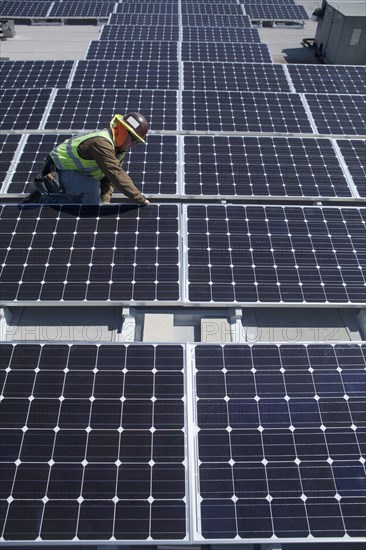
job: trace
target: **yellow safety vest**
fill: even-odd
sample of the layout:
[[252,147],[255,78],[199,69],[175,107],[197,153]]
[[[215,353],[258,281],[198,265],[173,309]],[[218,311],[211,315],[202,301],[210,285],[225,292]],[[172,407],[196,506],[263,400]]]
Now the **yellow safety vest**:
[[[95,137],[101,137],[107,139],[114,148],[114,144],[109,131],[106,129],[85,134],[73,136],[60,144],[50,153],[50,155],[57,169],[62,170],[76,170],[85,174],[99,181],[104,177],[104,174],[95,161],[83,159],[78,153],[78,148],[80,144],[89,139]],[[116,156],[120,162],[124,159],[125,153]]]

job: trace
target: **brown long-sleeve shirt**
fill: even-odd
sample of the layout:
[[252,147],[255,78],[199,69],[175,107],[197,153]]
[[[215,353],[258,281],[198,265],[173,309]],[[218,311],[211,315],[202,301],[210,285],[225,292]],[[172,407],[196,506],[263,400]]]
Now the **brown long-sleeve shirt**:
[[115,150],[109,141],[101,137],[93,137],[81,143],[78,147],[78,154],[83,158],[87,160],[94,160],[98,166],[102,171],[109,182],[117,189],[128,197],[138,202],[143,203],[145,199],[128,174],[122,169],[122,165],[116,156]]

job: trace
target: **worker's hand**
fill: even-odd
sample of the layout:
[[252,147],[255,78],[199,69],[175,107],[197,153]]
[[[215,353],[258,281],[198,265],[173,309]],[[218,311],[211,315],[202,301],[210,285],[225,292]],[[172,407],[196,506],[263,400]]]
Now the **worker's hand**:
[[142,197],[141,201],[139,201],[139,204],[142,206],[146,206],[150,204],[150,201],[143,196]]

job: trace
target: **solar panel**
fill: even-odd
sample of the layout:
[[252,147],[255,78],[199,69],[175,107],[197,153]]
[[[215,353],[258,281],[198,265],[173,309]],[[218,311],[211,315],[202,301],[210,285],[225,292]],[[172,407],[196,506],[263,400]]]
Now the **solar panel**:
[[224,15],[186,14],[182,14],[182,26],[225,27],[251,27],[251,23],[249,17],[245,15]]
[[296,91],[302,93],[316,93],[355,94],[366,94],[366,67],[360,66],[330,65],[305,65],[289,64],[287,68]]
[[337,143],[340,148],[344,160],[356,186],[358,192],[361,197],[366,197],[366,140],[337,140]]
[[1,17],[22,18],[26,18],[31,17],[35,18],[40,17],[46,17],[52,5],[52,1],[36,1],[32,0],[28,2],[24,1],[8,1],[0,0],[0,9]]
[[[141,40],[152,41],[150,40],[167,41],[179,41],[179,26],[145,25],[140,27],[134,27],[133,33],[133,37],[136,41]],[[131,31],[129,27],[122,28],[118,25],[103,25],[99,38],[100,41],[111,40],[118,40],[122,41],[131,39]]]
[[78,89],[74,88],[70,90],[58,90],[44,128],[55,131],[72,129],[77,130],[92,130],[109,126],[111,117],[116,113],[136,111],[144,114],[148,120],[152,130],[177,130],[177,95],[175,91],[163,90],[133,90],[96,88],[92,89]]
[[293,5],[295,4],[295,0],[240,0],[239,3],[245,6],[249,4],[255,4],[253,5],[260,4],[272,4],[279,5],[277,4],[286,5]]
[[297,138],[247,137],[185,136],[184,147],[185,194],[203,196],[212,195],[231,196],[236,195],[263,196],[322,197],[348,197],[352,196],[330,140],[325,139]]
[[148,135],[146,146],[134,149],[133,154],[128,155],[124,163],[124,167],[143,194],[177,194],[177,136],[168,136]]
[[33,135],[28,135],[27,139],[17,163],[13,163],[9,186],[7,190],[10,193],[17,193],[30,192],[33,188],[33,179],[37,173],[43,166],[45,158],[56,145],[62,142],[70,136],[65,134],[37,134]]
[[224,42],[228,43],[241,42],[260,42],[260,37],[257,29],[233,27],[228,28],[226,27],[195,27],[185,26],[183,29],[183,44],[185,41],[204,42]]
[[109,24],[116,25],[141,26],[149,26],[153,25],[160,26],[179,26],[179,16],[176,14],[142,14],[116,13],[112,13],[109,18]]
[[135,88],[139,89],[144,88],[169,90],[170,89],[179,89],[179,74],[177,61],[143,61],[137,62],[133,60],[113,61],[115,60],[90,60],[84,61],[77,61],[77,65],[71,85],[72,87],[89,88],[103,87],[114,88]]
[[252,19],[267,20],[308,20],[309,17],[305,9],[302,5],[282,5],[270,4],[258,5],[244,4],[245,13]]
[[75,61],[0,61],[0,69],[2,77],[0,84],[0,88],[11,88],[66,87]]
[[181,50],[182,60],[185,61],[218,62],[216,61],[227,62],[256,63],[272,63],[271,55],[267,44],[251,43],[199,42],[182,42]]
[[2,130],[37,129],[39,128],[51,94],[51,89],[25,89],[27,88],[17,89],[10,89],[0,90],[0,97],[2,120],[1,124]]
[[183,349],[178,345],[85,345],[47,344],[42,346],[29,344],[10,345],[4,344],[0,347],[8,357],[8,365],[1,403],[4,451],[2,468],[6,481],[3,485],[2,498],[6,509],[0,523],[4,541],[54,541],[95,540],[109,542],[113,540],[181,540],[187,538],[185,439]]
[[242,15],[243,13],[241,6],[235,3],[227,3],[223,4],[219,3],[205,3],[201,4],[187,3],[182,3],[181,8],[182,14],[199,14],[206,15],[204,14],[233,15]]
[[[235,0],[220,0],[220,2],[217,1],[219,0],[203,0],[199,3],[204,4],[221,4],[230,5],[235,4],[238,2]],[[191,0],[181,0],[181,4],[182,6],[185,4],[191,4],[194,2]]]
[[10,169],[13,163],[14,156],[20,141],[21,137],[20,135],[0,133],[0,153],[1,157],[0,170],[0,186],[4,183],[8,170]]
[[300,97],[298,94],[248,92],[202,91],[183,91],[182,97],[183,113],[183,130],[248,132],[257,132],[313,133]]
[[135,14],[143,13],[146,14],[178,14],[178,3],[170,3],[172,2],[164,3],[128,3],[124,2],[122,3],[117,3],[116,8],[116,13]]
[[365,358],[359,345],[348,344],[330,345],[196,345],[195,352],[198,439],[199,501],[198,535],[205,539],[234,539],[280,541],[299,539],[312,542],[365,536],[365,459],[363,451],[365,420],[359,413],[365,402]]
[[[146,194],[177,194],[177,136],[164,136],[150,135],[147,140],[146,146],[134,149],[133,155],[126,155],[123,166],[125,171],[129,174],[140,190]],[[33,179],[36,174],[43,166],[43,160],[56,145],[71,137],[65,134],[37,134],[28,136],[18,161],[13,163],[8,190],[9,193],[17,193],[30,192],[33,188]],[[4,136],[0,142],[3,147],[2,156],[4,160],[2,166],[4,167],[3,178],[4,179],[14,154],[16,147],[19,142],[20,136]]]
[[316,304],[364,304],[366,297],[366,254],[364,245],[366,237],[365,209],[331,207],[327,208],[313,207],[254,206],[190,205],[186,208],[188,241],[188,301],[201,303]]
[[3,303],[68,302],[128,303],[132,301],[145,303],[175,303],[180,298],[178,263],[178,205],[151,205],[144,209],[134,205],[85,206],[67,205],[57,208],[39,207],[20,209],[16,206],[4,206],[1,214],[3,267],[0,275]]
[[128,60],[148,61],[152,60],[159,61],[178,60],[177,47],[177,42],[163,41],[152,41],[148,40],[140,41],[123,41],[119,40],[111,41],[101,41],[91,41],[87,52],[86,59],[121,60],[125,61]]
[[54,2],[48,17],[83,17],[81,18],[108,17],[113,12],[115,4],[114,2],[101,1],[97,2],[75,1],[68,1],[64,0],[60,2]]
[[366,96],[356,95],[327,95],[305,94],[306,100],[309,105],[312,114],[319,134],[365,135],[366,117]]
[[218,92],[223,91],[235,91],[240,92],[245,91],[274,92],[290,92],[290,88],[282,65],[253,63],[238,63],[188,62],[184,62],[184,89],[201,90],[210,90]]

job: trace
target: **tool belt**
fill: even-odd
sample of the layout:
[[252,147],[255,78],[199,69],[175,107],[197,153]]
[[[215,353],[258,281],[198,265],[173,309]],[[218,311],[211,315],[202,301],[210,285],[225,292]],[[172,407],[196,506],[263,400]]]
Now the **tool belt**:
[[63,187],[60,181],[59,175],[55,166],[50,156],[46,157],[44,166],[41,172],[38,173],[34,179],[34,184],[37,190],[43,195],[55,194],[64,193]]

